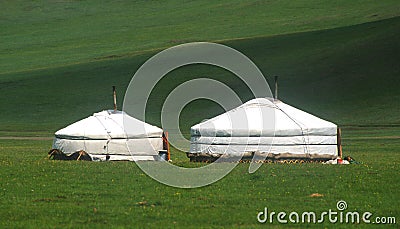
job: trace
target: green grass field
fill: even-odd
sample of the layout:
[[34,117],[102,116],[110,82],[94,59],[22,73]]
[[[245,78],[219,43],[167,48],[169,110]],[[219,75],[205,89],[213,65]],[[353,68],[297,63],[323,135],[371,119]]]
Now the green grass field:
[[[353,225],[343,224],[258,224],[256,216],[265,207],[277,211],[311,211],[320,212],[336,208],[336,201],[346,200],[349,210],[370,211],[376,216],[394,216],[400,221],[399,179],[400,127],[400,77],[400,4],[396,1],[343,1],[325,2],[313,0],[309,1],[269,1],[169,2],[139,1],[128,3],[123,1],[107,2],[84,1],[2,2],[0,17],[0,108],[0,227],[16,228],[102,227],[154,228],[167,227],[243,227],[301,228],[306,227],[345,228]],[[274,75],[280,75],[280,97],[284,102],[338,124],[343,129],[343,154],[352,156],[362,164],[346,166],[313,164],[282,165],[265,163],[256,173],[248,174],[248,164],[240,164],[225,178],[209,186],[190,190],[173,188],[160,184],[144,174],[134,163],[120,162],[95,163],[81,162],[49,161],[46,154],[52,143],[51,137],[56,130],[98,111],[112,107],[111,86],[117,85],[119,108],[127,86],[135,71],[150,57],[162,49],[190,41],[214,41],[237,49],[254,61],[271,83]],[[196,65],[179,68],[170,73],[157,85],[150,98],[147,118],[150,123],[160,126],[160,109],[165,98],[174,87],[188,80],[205,76],[226,83],[244,100],[252,98],[247,88],[231,73],[212,66]],[[217,104],[201,100],[190,103],[180,114],[180,128],[187,138],[189,129],[194,124],[223,112]],[[193,166],[182,152],[172,150],[172,160],[178,165],[188,167]],[[309,197],[313,193],[321,193],[323,197]],[[361,228],[378,225],[359,224]],[[398,228],[398,224],[384,226],[390,228]]]

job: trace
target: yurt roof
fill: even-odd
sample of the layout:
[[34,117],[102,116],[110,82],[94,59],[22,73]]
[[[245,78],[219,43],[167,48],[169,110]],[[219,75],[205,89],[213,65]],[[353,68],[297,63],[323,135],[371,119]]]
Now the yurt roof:
[[208,120],[192,126],[191,131],[192,136],[234,136],[238,137],[243,136],[279,136],[324,135],[331,136],[336,135],[337,127],[334,123],[324,120],[313,115],[291,106],[281,101],[270,98],[257,98],[249,101],[234,109]]
[[132,117],[122,111],[105,110],[93,114],[93,115],[83,119],[57,131],[54,135],[58,138],[77,139],[114,139],[137,138],[142,138],[161,137],[163,131],[159,128]]

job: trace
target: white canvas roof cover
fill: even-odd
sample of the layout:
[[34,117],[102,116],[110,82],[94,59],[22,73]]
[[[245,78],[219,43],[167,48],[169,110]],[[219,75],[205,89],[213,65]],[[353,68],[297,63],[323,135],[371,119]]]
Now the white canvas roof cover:
[[[158,151],[162,149],[162,136],[163,130],[159,128],[136,119],[121,111],[108,110],[95,113],[93,115],[72,124],[56,132],[53,144],[53,148],[59,149],[65,153],[70,154],[80,150],[84,150],[94,158],[94,154],[100,158],[110,155],[110,160],[134,160],[138,159],[151,160],[158,155]],[[124,124],[129,127],[124,129]]]
[[279,101],[268,98],[257,98],[247,102],[236,108],[204,122],[194,125],[191,129],[191,142],[190,153],[199,154],[240,156],[244,153],[251,152],[266,153],[276,157],[280,154],[288,157],[325,158],[336,158],[337,154],[337,126],[332,123],[305,112]]

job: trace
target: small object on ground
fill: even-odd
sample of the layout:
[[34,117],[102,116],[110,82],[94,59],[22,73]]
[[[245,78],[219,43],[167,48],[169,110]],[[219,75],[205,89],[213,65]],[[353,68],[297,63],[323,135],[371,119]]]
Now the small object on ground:
[[344,159],[346,160],[351,164],[360,164],[360,163],[354,160],[355,159],[350,156],[345,156]]
[[343,158],[338,157],[337,160],[337,164],[341,164],[344,165],[350,164],[347,160],[341,159]]
[[341,164],[348,165],[346,164],[350,164],[350,162],[346,160],[343,160]]
[[342,159],[338,157],[337,159],[334,159],[324,162],[324,164],[339,164],[344,165],[351,164],[350,162],[344,159]]
[[147,205],[147,201],[141,201],[137,203],[139,206],[143,206]]
[[325,162],[323,163],[325,164],[337,164],[337,160],[335,159],[331,159],[333,160],[329,160]]
[[325,195],[318,193],[312,193],[312,194],[308,196],[310,197],[322,197]]
[[64,154],[61,150],[57,149],[51,149],[48,153],[48,158],[54,160],[79,160],[92,161],[92,159],[89,154],[88,154],[84,151],[83,150],[77,151],[69,155]]

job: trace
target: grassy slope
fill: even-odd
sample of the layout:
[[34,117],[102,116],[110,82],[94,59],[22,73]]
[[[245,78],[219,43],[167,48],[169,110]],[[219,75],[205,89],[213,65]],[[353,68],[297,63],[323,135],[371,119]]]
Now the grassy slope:
[[92,61],[101,57],[126,55],[144,50],[169,46],[190,41],[216,40],[290,33],[296,32],[338,27],[383,19],[399,15],[399,5],[397,0],[375,1],[347,1],[343,0],[330,2],[318,0],[308,1],[257,1],[247,2],[226,0],[215,2],[182,1],[175,0],[171,1],[26,1],[2,1],[1,6],[2,10],[0,14],[0,73],[21,71],[39,68],[45,68],[74,63]]
[[[276,74],[280,75],[280,98],[285,102],[342,125],[387,125],[400,124],[399,116],[390,114],[398,113],[400,95],[398,90],[400,66],[396,63],[399,58],[400,48],[398,41],[400,37],[400,17],[382,21],[336,29],[252,39],[230,41],[224,43],[241,51],[252,59],[260,68],[269,80]],[[9,73],[0,83],[0,90],[5,91],[4,98],[13,98],[0,100],[0,105],[3,109],[0,118],[3,135],[15,131],[33,131],[50,133],[67,124],[91,114],[96,111],[111,107],[110,87],[115,84],[119,90],[118,96],[121,107],[124,91],[134,72],[152,53],[130,57],[106,60],[84,64],[20,73]],[[221,81],[229,85],[245,100],[251,97],[243,84],[231,74],[215,67],[197,65],[180,68],[167,75],[165,79],[159,84],[150,100],[149,122],[159,126],[159,114],[163,99],[173,88],[188,79],[207,76]],[[181,116],[182,130],[187,130],[193,124],[222,112],[216,104],[198,102],[189,105]],[[204,114],[204,107],[209,111]]]

